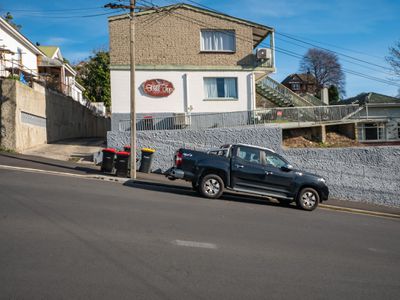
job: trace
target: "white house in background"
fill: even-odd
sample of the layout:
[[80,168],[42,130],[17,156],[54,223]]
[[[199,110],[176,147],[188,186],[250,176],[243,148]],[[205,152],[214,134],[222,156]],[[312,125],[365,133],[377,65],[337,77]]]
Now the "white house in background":
[[[186,4],[177,4],[160,8],[139,12],[136,18],[136,110],[140,116],[150,118],[203,113],[243,111],[254,109],[256,104],[255,80],[275,71],[273,47],[274,43],[274,29],[260,24]],[[130,103],[129,16],[125,15],[109,17],[112,120],[112,130],[120,130],[129,119]],[[259,52],[255,49],[265,41]]]
[[20,76],[21,73],[27,79],[38,76],[38,56],[44,55],[39,49],[22,34],[3,19],[0,16],[0,77],[8,77],[11,75],[15,75]]
[[45,82],[47,87],[55,89],[66,95],[70,96],[75,100],[80,102],[83,98],[82,93],[85,89],[75,81],[76,71],[67,63],[65,63],[59,47],[49,46],[37,46],[30,41],[10,24],[0,17],[0,77],[18,76],[23,81],[29,82],[32,79]]

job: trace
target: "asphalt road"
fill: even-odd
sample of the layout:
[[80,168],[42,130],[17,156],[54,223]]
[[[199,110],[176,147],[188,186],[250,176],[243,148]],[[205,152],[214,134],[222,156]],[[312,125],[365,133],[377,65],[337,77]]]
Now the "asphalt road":
[[396,299],[400,299],[400,222],[393,219],[365,216],[319,209],[311,213],[229,195],[221,200],[209,200],[197,197],[192,191],[140,184],[129,186],[92,180],[0,170],[0,299]]

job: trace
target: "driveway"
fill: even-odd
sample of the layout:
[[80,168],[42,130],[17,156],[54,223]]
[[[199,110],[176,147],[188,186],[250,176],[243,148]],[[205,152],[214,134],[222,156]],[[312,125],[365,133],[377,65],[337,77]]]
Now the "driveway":
[[22,154],[43,157],[59,160],[68,161],[70,160],[75,161],[85,162],[90,161],[90,157],[95,153],[99,151],[104,148],[106,144],[105,139],[101,138],[86,138],[84,139],[73,139],[65,140],[49,144],[42,145],[23,151]]

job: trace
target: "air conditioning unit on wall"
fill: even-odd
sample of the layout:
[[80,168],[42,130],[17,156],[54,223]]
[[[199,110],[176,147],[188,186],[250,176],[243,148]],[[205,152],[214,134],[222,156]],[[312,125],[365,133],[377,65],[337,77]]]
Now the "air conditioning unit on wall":
[[191,125],[191,123],[190,116],[185,113],[175,113],[174,116],[174,124],[175,126],[180,128],[184,128]]
[[272,58],[272,50],[269,48],[258,48],[256,52],[256,56],[257,60],[271,60]]

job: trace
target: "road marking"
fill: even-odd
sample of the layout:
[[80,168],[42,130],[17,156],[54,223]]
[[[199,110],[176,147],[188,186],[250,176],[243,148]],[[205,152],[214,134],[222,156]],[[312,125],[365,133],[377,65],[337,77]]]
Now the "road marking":
[[386,213],[367,210],[356,209],[352,208],[342,207],[324,204],[322,204],[318,206],[322,209],[328,210],[332,210],[349,213],[355,214],[366,215],[371,216],[388,218],[395,219],[400,219],[400,215],[396,214]]
[[179,246],[192,247],[202,248],[211,249],[217,249],[217,248],[216,244],[200,242],[192,241],[174,240],[173,243]]

